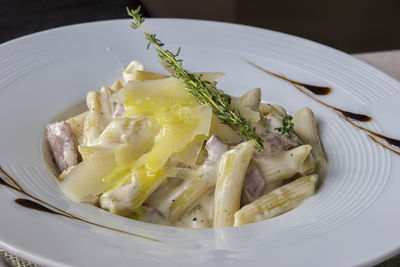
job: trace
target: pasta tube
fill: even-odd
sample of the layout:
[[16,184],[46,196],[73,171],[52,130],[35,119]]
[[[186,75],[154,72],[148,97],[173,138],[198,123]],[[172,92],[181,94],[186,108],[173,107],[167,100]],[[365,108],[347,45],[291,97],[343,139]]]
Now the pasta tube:
[[314,194],[316,184],[318,177],[317,173],[312,175],[299,178],[274,190],[267,194],[260,197],[251,203],[243,207],[234,214],[234,226],[237,226],[262,221],[282,214],[293,209],[298,206],[308,197]]
[[275,115],[271,113],[264,118],[268,121],[267,127],[267,131],[270,133],[281,133],[276,129],[282,127],[282,119],[284,118],[279,115]]
[[241,115],[241,116],[247,120],[252,121],[250,122],[255,123],[259,121],[261,116],[260,117],[260,112],[252,109],[245,105],[241,103],[240,98],[232,97],[231,100],[231,109],[233,110],[237,110]]
[[173,222],[180,218],[187,210],[191,208],[196,201],[207,192],[215,185],[215,181],[210,181],[209,177],[199,176],[193,179],[188,179],[184,181],[182,185],[178,187],[174,194],[172,195],[169,208],[167,212],[167,216],[169,221]]
[[224,143],[231,144],[237,144],[241,141],[241,137],[231,128],[228,126],[224,124],[213,114],[212,115],[211,120],[210,133],[211,135],[215,135],[219,137]]
[[250,140],[238,145],[234,148],[223,154],[219,168],[217,181],[214,195],[213,222],[214,227],[229,227],[233,226],[234,218],[234,214],[240,207],[240,200],[245,174],[255,147],[254,142]]
[[278,104],[272,104],[272,105],[276,111],[277,110],[279,112],[280,116],[284,117],[288,114],[287,113],[286,109],[282,106]]
[[109,88],[103,87],[100,92],[92,91],[88,93],[87,98],[87,104],[89,111],[88,115],[86,117],[83,133],[83,145],[91,145],[95,144],[97,139],[108,124],[112,120],[113,108],[110,101],[111,91]]
[[[304,161],[300,168],[298,173],[302,175],[303,176],[309,175],[315,172],[316,169],[314,157],[313,156],[311,152]],[[312,150],[311,151],[312,153]]]
[[259,111],[260,109],[261,93],[261,89],[259,88],[254,88],[246,93],[240,97],[240,102],[244,105],[254,110]]
[[277,180],[277,181],[265,183],[265,185],[263,189],[262,195],[266,194],[279,187],[283,185],[284,181],[282,180]]
[[202,174],[199,176],[186,179],[175,189],[171,193],[165,197],[165,199],[161,205],[157,207],[171,223],[180,218],[186,211],[193,207],[193,206],[198,199],[214,187],[215,187],[218,168],[221,157],[228,149],[228,146],[223,143],[218,137],[213,136],[206,142],[206,148],[208,152],[208,156],[205,162],[199,167],[198,171]]
[[[149,182],[150,179],[143,180],[139,181],[133,176],[130,183],[122,185],[106,192],[101,196],[100,201],[101,207],[114,213],[124,215],[128,215],[141,206],[148,196],[158,188],[164,181],[166,177],[158,177],[154,182]],[[130,178],[131,174],[129,173],[126,178]]]
[[119,80],[117,80],[111,85],[110,89],[115,92],[121,89],[122,87],[123,89],[123,82],[122,84],[121,80],[117,79]]
[[254,161],[260,169],[266,182],[270,182],[287,179],[292,177],[301,170],[303,164],[309,154],[311,150],[311,145],[302,145],[295,148],[282,152],[275,156],[261,155],[257,156]]
[[84,112],[68,119],[67,121],[71,126],[72,132],[79,146],[83,141],[83,137],[84,125],[88,111],[87,111],[85,112]]
[[134,75],[136,70],[145,71],[145,68],[143,64],[137,61],[131,61],[131,62],[124,70],[122,74],[124,83],[126,84],[127,83],[131,80],[135,80]]
[[174,226],[179,226],[186,227],[188,226],[192,228],[207,228],[212,227],[213,221],[213,208],[214,190],[211,190],[205,194],[198,200],[197,200],[192,209],[188,210],[179,220],[174,223]]
[[272,104],[270,104],[261,102],[260,105],[260,113],[264,116],[266,116],[270,114],[272,115],[283,116],[277,109],[276,110]]
[[319,166],[324,166],[327,162],[318,133],[316,119],[311,109],[306,107],[299,110],[294,116],[294,129],[297,134],[304,143],[312,145],[312,149],[311,153],[318,167]]

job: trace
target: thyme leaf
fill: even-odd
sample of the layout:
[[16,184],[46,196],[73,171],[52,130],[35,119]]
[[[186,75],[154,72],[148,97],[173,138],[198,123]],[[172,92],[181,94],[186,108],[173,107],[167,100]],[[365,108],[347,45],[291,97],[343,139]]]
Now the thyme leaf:
[[174,53],[169,50],[161,48],[165,45],[156,37],[156,34],[152,34],[142,25],[145,19],[140,12],[140,5],[137,9],[131,10],[127,8],[128,15],[133,18],[130,26],[134,29],[140,28],[143,30],[145,37],[148,42],[147,49],[152,45],[154,45],[160,59],[165,62],[166,66],[173,69],[175,72],[174,76],[182,81],[190,93],[197,98],[197,101],[202,104],[207,104],[212,107],[214,113],[220,121],[234,129],[239,135],[254,141],[257,149],[264,150],[263,139],[256,134],[255,129],[251,127],[251,122],[242,117],[239,112],[231,109],[230,105],[231,99],[229,95],[223,93],[208,81],[204,80],[201,74],[193,74],[183,68],[182,65],[183,60],[177,58],[179,55],[180,47],[176,53]]
[[278,130],[281,134],[285,135],[290,138],[291,137],[291,133],[295,133],[294,128],[293,117],[290,115],[286,115],[283,119],[282,123],[282,127],[275,128],[275,130]]

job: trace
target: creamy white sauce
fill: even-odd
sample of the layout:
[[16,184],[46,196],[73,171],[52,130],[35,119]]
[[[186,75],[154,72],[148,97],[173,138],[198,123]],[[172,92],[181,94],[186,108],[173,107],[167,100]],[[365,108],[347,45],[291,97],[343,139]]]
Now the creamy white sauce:
[[136,180],[132,179],[132,183],[124,185],[116,189],[105,192],[100,198],[100,204],[102,208],[114,213],[122,214],[127,214],[132,211],[132,199],[137,195],[139,191],[139,187],[135,185],[135,181]]
[[209,190],[211,191],[205,194],[194,204],[193,208],[184,214],[179,220],[174,223],[174,226],[194,228],[208,228],[213,226],[213,208],[214,194],[214,190]]

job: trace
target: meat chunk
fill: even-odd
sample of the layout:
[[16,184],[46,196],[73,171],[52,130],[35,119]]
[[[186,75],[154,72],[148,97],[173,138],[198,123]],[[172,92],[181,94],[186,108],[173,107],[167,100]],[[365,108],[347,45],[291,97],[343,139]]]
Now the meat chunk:
[[268,134],[264,134],[260,137],[262,137],[264,141],[264,151],[255,151],[256,156],[257,155],[262,154],[267,154],[271,156],[277,155],[278,154],[283,151],[289,150],[300,145],[301,145],[301,143],[297,136],[292,134],[290,138],[282,134],[278,133],[266,133]]
[[241,207],[250,203],[260,196],[263,192],[265,181],[262,175],[260,170],[256,165],[251,163],[248,168],[244,179],[241,195]]
[[62,171],[78,163],[78,153],[77,144],[70,124],[64,121],[62,122],[58,122],[52,123],[47,125],[47,137],[49,145],[56,163],[60,171]]
[[268,147],[272,147],[273,152],[278,152],[289,150],[300,145],[300,143],[297,137],[298,136],[292,135],[290,138],[285,135],[278,133],[269,133],[264,136],[264,140]]

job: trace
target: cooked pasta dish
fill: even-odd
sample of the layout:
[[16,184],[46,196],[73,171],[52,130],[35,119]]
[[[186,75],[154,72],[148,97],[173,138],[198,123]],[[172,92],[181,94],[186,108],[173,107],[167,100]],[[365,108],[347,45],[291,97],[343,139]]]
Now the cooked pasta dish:
[[[110,212],[134,219],[153,223],[196,228],[237,226],[262,221],[284,213],[296,207],[314,193],[318,178],[318,171],[327,163],[318,133],[316,119],[311,109],[304,107],[292,116],[280,105],[261,102],[261,89],[256,87],[239,97],[231,96],[230,107],[251,123],[251,126],[262,140],[264,149],[257,149],[253,140],[240,136],[237,130],[224,124],[218,119],[209,105],[199,103],[182,81],[170,75],[148,72],[140,62],[132,61],[122,74],[123,80],[117,80],[111,87],[102,87],[100,91],[92,91],[87,94],[87,111],[63,121],[50,123],[47,127],[47,138],[57,166],[60,171],[59,179],[61,188],[72,200],[90,203]],[[201,77],[214,86],[223,73],[200,73]]]

